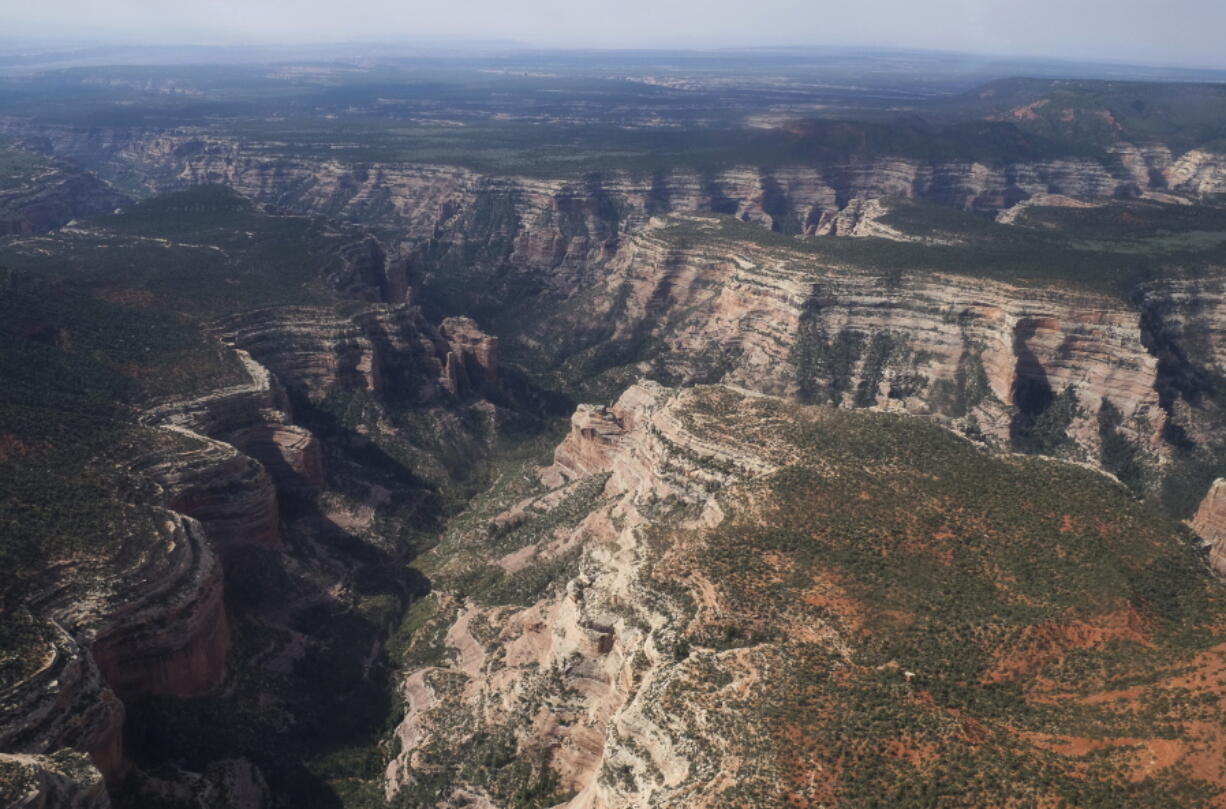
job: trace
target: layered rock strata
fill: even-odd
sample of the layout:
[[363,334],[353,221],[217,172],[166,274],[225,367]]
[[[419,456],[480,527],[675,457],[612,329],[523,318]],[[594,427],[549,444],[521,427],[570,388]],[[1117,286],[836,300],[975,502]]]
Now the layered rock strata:
[[26,235],[44,233],[76,219],[110,212],[127,202],[127,198],[116,192],[91,173],[54,164],[18,186],[0,189],[0,237],[10,235]]
[[[248,377],[248,382],[187,399],[173,399],[151,408],[144,419],[148,424],[175,428],[223,442],[260,462],[279,490],[313,492],[322,484],[322,469],[318,441],[310,432],[293,424],[288,401],[282,387],[266,368],[241,349],[237,354]],[[255,529],[252,534],[259,536],[263,532]]]
[[461,397],[498,387],[497,340],[481,332],[468,318],[449,318],[436,328],[427,323],[417,308],[402,304],[370,304],[346,316],[325,308],[281,307],[251,311],[224,320],[219,326],[225,339],[272,371],[285,385],[312,399],[321,398],[334,388],[366,391],[378,394],[393,390],[401,404],[436,402],[444,392]]
[[127,544],[127,553],[100,566],[94,561],[66,562],[44,586],[31,594],[26,606],[54,629],[40,669],[6,689],[0,704],[1,745],[7,750],[41,753],[68,747],[86,751],[107,780],[119,780],[127,769],[122,738],[124,708],[120,698],[140,694],[195,695],[214,687],[222,678],[229,634],[222,596],[222,574],[219,560],[198,521],[166,509]]
[[[173,442],[171,451],[160,450],[137,459],[133,466],[161,486],[168,508],[192,516],[204,525],[209,536],[223,554],[234,548],[249,545],[277,548],[280,544],[280,533],[277,491],[264,465],[230,445],[178,427],[167,427],[180,439]],[[300,459],[296,465],[305,466]]]
[[549,334],[581,333],[585,322],[609,323],[612,331],[600,339],[653,347],[639,362],[637,371],[683,382],[720,381],[771,394],[854,407],[872,407],[933,416],[1006,446],[1017,432],[1019,415],[1049,407],[1061,393],[1072,399],[1066,431],[1071,442],[1087,460],[1098,459],[1101,447],[1100,411],[1119,410],[1118,431],[1156,463],[1161,461],[1167,412],[1159,394],[1159,359],[1149,350],[1150,325],[1139,311],[1115,298],[1053,288],[1039,289],[962,276],[917,273],[885,278],[794,254],[740,243],[716,243],[695,247],[649,234],[628,240],[601,283],[602,290],[528,332],[529,338],[546,344]]
[[1154,189],[1208,195],[1226,189],[1223,155],[1199,149],[1176,155],[1162,144],[1115,144],[1100,157],[1072,157],[993,163],[954,159],[928,160],[897,156],[832,159],[815,166],[799,166],[765,171],[742,166],[707,174],[677,169],[644,176],[618,171],[575,181],[540,181],[523,178],[496,178],[457,168],[397,163],[349,164],[332,160],[308,160],[275,153],[275,146],[187,130],[156,132],[28,128],[12,120],[8,127],[44,150],[107,166],[114,173],[142,178],[151,188],[184,183],[223,183],[256,200],[366,222],[393,223],[419,236],[460,210],[471,209],[477,198],[513,197],[517,213],[551,210],[576,223],[586,214],[617,211],[621,219],[671,211],[712,210],[774,225],[775,229],[814,232],[826,214],[840,210],[849,200],[893,196],[921,198],[962,207],[1003,208],[1035,194],[1050,193],[1078,197],[1108,197]]
[[[529,606],[490,607],[441,595],[441,611],[455,617],[443,641],[456,652],[451,664],[411,671],[404,684],[407,712],[396,733],[399,753],[386,769],[389,798],[429,777],[438,755],[472,741],[472,733],[492,734],[508,727],[522,758],[556,774],[558,794],[572,795],[565,806],[657,805],[664,796],[696,788],[730,762],[698,750],[685,737],[705,730],[661,721],[650,706],[660,691],[680,686],[681,667],[662,665],[674,657],[668,643],[685,629],[685,611],[640,582],[651,556],[642,542],[661,509],[691,508],[699,524],[717,524],[722,516],[712,494],[727,484],[769,474],[787,459],[786,450],[769,448],[748,435],[697,433],[687,426],[690,395],[646,382],[630,387],[611,409],[584,407],[574,416],[571,433],[556,450],[555,463],[539,472],[551,488],[494,518],[494,525],[548,518],[591,481],[605,481],[591,510],[580,512],[582,519],[494,562],[508,570],[549,563],[571,551],[582,554],[581,571]],[[628,801],[609,776],[624,767],[656,771],[658,778]],[[481,805],[494,805],[477,784],[463,784],[455,795]],[[616,739],[637,739],[635,745],[619,745]],[[634,758],[651,750],[652,760]]]
[[[1118,699],[1117,677],[1064,673],[1071,657],[1117,661],[1120,643],[1142,651],[1166,642],[1135,606],[1153,584],[1146,574],[1156,552],[1185,566],[1185,587],[1209,596],[1216,614],[1218,584],[1197,567],[1176,524],[1164,521],[1156,534],[1141,526],[1150,512],[1096,473],[1051,460],[994,457],[917,420],[816,408],[725,386],[672,389],[641,381],[609,407],[581,406],[536,489],[522,500],[500,493],[478,517],[450,531],[425,561],[439,576],[409,651],[403,687],[406,708],[386,774],[389,798],[441,806],[514,807],[526,794],[566,809],[867,804],[890,792],[902,771],[917,791],[945,761],[975,757],[1011,786],[970,775],[955,788],[978,806],[1007,802],[1014,790],[1044,790],[1016,762],[1033,759],[1066,784],[1101,783],[1104,796],[1141,782],[1218,783],[1221,775],[1212,763],[1194,774],[1186,767],[1217,743],[1221,722],[1183,715],[1162,726],[1137,722],[1136,702]],[[1221,668],[1221,643],[1212,635],[1176,663],[1128,662],[1153,692],[1136,698],[1148,707],[1187,692],[1189,670]],[[1067,589],[1044,578],[1067,566],[1067,553],[1086,553],[1095,571],[1139,571],[1126,583],[1109,576],[1076,619],[1069,614]],[[1087,705],[1103,712],[1102,750],[1113,766],[1087,774],[1077,710]],[[978,609],[990,598],[994,616],[1019,615],[1009,628],[972,618],[963,626],[925,611]],[[1031,537],[1053,554],[1042,580],[1024,584],[1014,574],[1035,572]],[[1011,701],[951,699],[952,688],[995,694],[1003,681],[1016,684]],[[1219,685],[1209,676],[1197,692],[1216,718],[1223,703]],[[1061,709],[1036,730],[1022,718],[1053,704]],[[1107,498],[1121,513],[1086,504],[1087,497]],[[970,509],[950,505],[978,486]],[[908,642],[878,646],[894,632]],[[940,647],[943,633],[960,633]]]
[[223,678],[230,637],[223,595],[223,574],[219,553],[250,545],[279,546],[278,485],[292,492],[318,486],[323,479],[315,437],[288,422],[285,396],[267,372],[247,356],[241,357],[250,381],[204,395],[161,403],[144,416],[150,430],[144,449],[128,460],[133,473],[155,485],[163,507],[152,509],[152,518],[135,519],[119,553],[110,559],[64,560],[26,600],[26,609],[53,628],[40,669],[6,689],[0,707],[3,749],[39,754],[68,749],[85,750],[108,782],[119,782],[130,768],[123,747],[124,701],[144,695],[193,696],[213,690]]
[[1191,527],[1205,542],[1210,565],[1221,575],[1226,576],[1226,479],[1218,478],[1213,483],[1200,504],[1191,522]]

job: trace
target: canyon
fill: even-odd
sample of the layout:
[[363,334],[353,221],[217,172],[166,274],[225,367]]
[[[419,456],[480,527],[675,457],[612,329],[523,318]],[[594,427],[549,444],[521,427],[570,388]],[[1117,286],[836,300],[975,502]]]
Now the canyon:
[[[0,598],[15,618],[0,691],[0,781],[16,806],[434,807],[905,806],[1088,806],[1122,798],[1139,807],[1223,805],[1223,572],[1226,552],[1225,326],[1217,199],[1226,192],[1226,157],[1209,148],[1116,140],[1104,149],[1003,159],[828,151],[795,165],[601,169],[561,178],[406,160],[350,160],[213,126],[87,127],[4,119],[0,131],[55,167],[0,195],[4,293],[24,295],[5,312],[3,368],[17,379],[0,415],[0,461],[15,480],[58,462],[56,484],[114,504],[119,516],[89,523],[111,540],[20,557]],[[1146,235],[1109,244],[1094,216],[1114,217]],[[788,122],[783,134],[808,138],[816,123]]]

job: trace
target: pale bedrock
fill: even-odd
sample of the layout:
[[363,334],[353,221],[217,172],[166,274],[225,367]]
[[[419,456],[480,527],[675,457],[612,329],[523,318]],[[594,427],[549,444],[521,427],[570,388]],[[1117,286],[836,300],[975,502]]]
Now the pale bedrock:
[[143,418],[146,423],[176,428],[224,442],[260,462],[280,491],[309,493],[317,490],[323,482],[320,450],[316,438],[308,431],[292,423],[288,399],[277,380],[247,352],[239,350],[237,354],[248,377],[248,382],[213,391],[196,397],[166,401],[152,408]]
[[71,751],[62,751],[54,755],[0,754],[0,768],[8,778],[13,773],[24,771],[26,788],[7,809],[110,809],[111,805],[102,776],[85,758]]
[[[388,793],[393,796],[418,776],[423,745],[455,738],[457,717],[471,713],[476,727],[506,729],[527,748],[543,749],[562,790],[575,793],[567,807],[672,805],[684,794],[703,791],[721,770],[723,745],[701,714],[667,714],[658,709],[660,695],[686,678],[688,662],[678,662],[666,645],[689,620],[679,605],[651,590],[641,578],[653,552],[640,539],[660,508],[699,505],[706,520],[719,521],[711,493],[729,483],[768,474],[779,468],[773,451],[717,428],[701,435],[690,428],[686,408],[693,395],[644,381],[629,388],[611,408],[582,407],[572,418],[572,431],[557,449],[554,464],[540,473],[554,490],[540,497],[531,508],[549,510],[578,480],[608,474],[601,503],[576,526],[535,551],[548,555],[552,546],[582,548],[581,573],[529,608],[463,605],[447,633],[446,643],[458,651],[453,664],[410,672],[405,681],[406,716],[397,731],[401,752],[387,768]],[[534,690],[540,672],[558,672],[561,699],[551,697],[541,706]],[[479,784],[462,783],[455,794],[480,806],[494,806]],[[464,684],[441,691],[430,683],[442,672],[461,676]],[[617,787],[609,772],[625,768],[634,771],[634,788]],[[494,628],[494,637],[472,630],[477,618]]]
[[[961,276],[915,273],[891,281],[739,244],[683,249],[649,235],[629,239],[601,282],[606,293],[581,310],[538,325],[531,338],[547,345],[550,335],[581,326],[583,321],[614,318],[613,340],[652,340],[657,346],[653,367],[681,380],[720,381],[775,395],[799,396],[808,388],[845,406],[872,406],[958,420],[974,413],[980,429],[996,439],[1007,441],[1018,382],[1033,381],[1047,385],[1055,395],[1073,386],[1080,409],[1069,432],[1090,457],[1098,453],[1098,411],[1107,399],[1124,414],[1122,430],[1156,459],[1165,451],[1160,436],[1166,417],[1157,393],[1158,361],[1149,350],[1140,313],[1118,299],[1065,290],[1032,288]],[[842,389],[833,390],[829,354],[838,335],[853,336],[860,345],[851,355]],[[960,410],[953,393],[981,374],[986,386]],[[812,349],[805,363],[805,342]]]
[[1209,564],[1220,574],[1226,577],[1226,479],[1218,478],[1213,483],[1200,504],[1196,513],[1191,521],[1191,526],[1204,542],[1207,548]]
[[198,521],[164,509],[147,536],[128,541],[121,555],[99,564],[97,560],[63,563],[50,581],[27,600],[31,612],[49,621],[56,631],[41,668],[0,695],[0,741],[5,749],[37,754],[53,752],[68,747],[86,752],[109,782],[122,778],[128,767],[121,736],[125,708],[119,698],[144,694],[199,695],[219,684],[224,672],[229,633],[222,597],[222,573],[218,558]]
[[245,545],[280,546],[280,535],[277,491],[265,467],[257,461],[228,444],[177,428],[168,429],[183,436],[174,452],[159,451],[135,460],[132,465],[160,485],[168,508],[200,520],[210,538],[223,555],[231,549]]
[[286,307],[258,310],[229,318],[220,325],[226,339],[258,359],[288,387],[317,400],[334,388],[381,393],[392,388],[403,401],[426,403],[438,400],[443,391],[462,397],[498,383],[497,340],[482,333],[471,319],[452,317],[436,328],[426,322],[417,308],[402,304],[371,304],[347,317],[323,308]]

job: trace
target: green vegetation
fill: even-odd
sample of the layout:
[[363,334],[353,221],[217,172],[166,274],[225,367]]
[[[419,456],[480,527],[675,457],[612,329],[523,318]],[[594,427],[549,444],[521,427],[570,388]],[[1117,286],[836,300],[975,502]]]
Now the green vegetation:
[[159,385],[214,379],[225,372],[215,348],[196,346],[175,330],[173,315],[143,311],[134,312],[84,296],[75,290],[6,271],[0,271],[0,375],[6,382],[0,389],[0,535],[6,539],[0,546],[0,595],[13,607],[52,562],[107,558],[129,542],[153,539],[150,484],[126,468],[124,461],[161,438],[135,425],[133,405],[144,397],[138,374],[128,371],[134,364],[148,360],[149,341],[163,340],[162,349],[202,360],[189,369],[186,379],[161,380]]
[[[887,280],[928,273],[946,273],[991,279],[1030,286],[1059,284],[1127,300],[1139,283],[1169,274],[1206,269],[1226,263],[1226,241],[1190,242],[1180,239],[1172,243],[1173,249],[1159,251],[1119,250],[1088,250],[1058,234],[1032,229],[983,222],[970,214],[959,212],[956,216],[983,229],[982,233],[961,244],[929,244],[857,237],[828,237],[798,240],[731,217],[712,214],[690,215],[671,224],[662,234],[681,247],[743,242],[770,249],[798,264],[814,261],[816,274],[824,266],[855,268]],[[925,227],[915,227],[916,236],[932,232]]]
[[1110,472],[1135,491],[1143,491],[1146,480],[1146,470],[1141,459],[1139,448],[1130,440],[1118,431],[1123,422],[1123,417],[1118,408],[1108,399],[1104,399],[1098,414],[1099,437],[1101,442],[1101,461],[1103,468]]
[[844,393],[850,390],[853,373],[864,349],[865,335],[851,330],[842,330],[830,339],[813,317],[806,317],[801,321],[793,351],[793,362],[797,370],[797,379],[801,400],[808,403],[827,403],[840,404]]
[[50,168],[50,162],[45,158],[0,139],[0,191],[25,185],[29,179]]
[[[782,471],[719,495],[729,519],[714,530],[676,525],[698,515],[670,500],[642,506],[657,522],[643,534],[644,550],[673,554],[645,573],[643,599],[673,619],[655,630],[663,662],[694,677],[670,681],[647,709],[682,715],[694,705],[748,754],[722,799],[729,805],[779,804],[778,783],[817,803],[849,807],[1192,807],[1220,799],[1215,785],[1169,769],[1130,778],[1134,740],[1188,740],[1197,723],[1222,726],[1220,691],[1179,682],[1200,654],[1226,639],[1226,603],[1182,528],[1099,475],[1035,458],[993,458],[929,424],[762,400],[753,423],[727,425],[776,450]],[[559,437],[549,418],[565,408],[510,371],[494,405],[421,407],[415,390],[293,392],[295,417],[323,438],[328,491],[322,498],[281,497],[289,554],[253,552],[227,564],[227,601],[235,636],[226,688],[196,699],[149,698],[129,705],[128,747],[141,763],[174,761],[191,770],[237,755],[257,763],[282,806],[383,807],[379,778],[399,742],[390,735],[404,711],[392,688],[401,667],[424,668],[435,693],[454,696],[464,685],[446,638],[461,609],[484,608],[469,630],[488,647],[501,630],[489,616],[551,596],[581,569],[583,542],[559,543],[605,502],[602,474],[549,493],[532,472]],[[664,171],[692,171],[713,210],[734,210],[712,179],[726,167],[822,166],[884,155],[987,163],[1103,155],[1122,136],[1219,148],[1222,122],[1198,111],[1221,100],[1221,88],[1012,81],[940,105],[918,101],[953,87],[910,83],[900,92],[798,89],[796,78],[751,77],[757,85],[663,86],[606,66],[582,76],[384,66],[373,69],[111,69],[0,79],[0,107],[47,125],[184,128],[241,139],[256,157],[292,161],[444,163],[496,173],[584,179],[583,194],[558,200],[550,228],[594,251],[623,237],[628,212],[602,189],[599,172],[629,171],[649,185],[649,212],[668,209]],[[139,426],[137,415],[153,401],[242,381],[241,367],[211,332],[219,318],[256,307],[297,304],[343,311],[351,304],[324,277],[343,248],[365,234],[313,217],[273,214],[216,185],[151,198],[46,237],[0,242],[0,423],[0,607],[0,688],[30,674],[53,634],[20,604],[54,566],[141,554],[158,536],[152,486],[128,468],[132,458],[171,439]],[[813,289],[790,357],[804,402],[872,407],[881,393],[906,399],[929,386],[901,334],[821,327],[821,278],[831,269],[860,271],[895,291],[920,274],[951,273],[1031,285],[1063,285],[1130,300],[1142,281],[1195,274],[1226,262],[1226,208],[1123,200],[1100,208],[1029,208],[1014,227],[936,205],[892,201],[885,223],[921,241],[796,237],[805,223],[778,183],[764,181],[761,201],[775,232],[722,214],[678,218],[658,233],[675,247],[759,247],[789,263]],[[412,257],[435,309],[488,316],[537,375],[583,397],[607,399],[645,369],[663,381],[719,380],[738,363],[738,346],[706,346],[691,364],[671,363],[650,322],[618,333],[634,291],[589,284],[554,319],[538,326],[550,281],[511,266],[524,201],[496,188],[447,223],[457,238],[421,238]],[[564,801],[546,749],[457,711],[395,803],[407,809],[451,800],[456,783],[479,783],[500,807],[541,809]],[[1081,415],[1076,391],[1035,379],[1018,393],[1012,445],[1027,453],[1066,453],[1075,417],[1096,414],[1102,464],[1138,493],[1153,482],[1115,404]],[[969,421],[992,391],[977,347],[930,394],[942,414]],[[1218,450],[1178,449],[1166,497],[1182,509],[1221,467]],[[557,708],[568,697],[558,670],[524,673],[525,712]],[[699,485],[714,494],[738,466],[655,436],[675,459],[713,474]],[[30,153],[0,145],[0,191],[51,164]],[[727,612],[701,616],[677,560],[704,574]],[[783,123],[795,99],[831,101],[829,118]],[[83,147],[83,156],[135,191],[147,181]],[[751,661],[761,679],[731,696],[731,659]],[[1064,738],[1120,741],[1072,757],[1050,749]],[[24,787],[28,772],[0,771],[0,798]],[[733,416],[737,407],[707,391],[704,416]],[[392,210],[390,193],[365,201],[370,216]],[[633,787],[630,766],[600,776]],[[1128,688],[1127,705],[1089,699]],[[901,101],[918,111],[906,121],[892,118]],[[365,506],[375,516],[341,524]],[[773,124],[745,126],[766,111]]]
[[[778,646],[778,677],[751,706],[775,732],[765,751],[785,773],[794,766],[799,790],[806,772],[826,772],[827,799],[845,807],[1030,805],[1109,806],[1126,794],[1129,807],[1208,806],[1218,787],[1171,769],[1134,781],[1128,750],[1109,747],[1096,761],[1053,754],[1030,738],[1190,738],[1201,720],[1220,727],[1220,674],[1213,671],[1192,706],[1173,684],[1195,656],[1226,640],[1226,600],[1181,527],[1096,474],[1052,461],[993,458],[930,424],[873,413],[821,409],[792,414],[775,404],[776,425],[754,441],[789,443],[800,460],[766,480],[720,495],[730,520],[707,534],[686,556],[720,591],[728,606],[721,622],[688,637],[688,644],[723,648],[729,638]],[[797,638],[812,626],[832,626],[853,645],[849,658]],[[1081,698],[1134,686],[1137,696],[1122,704]],[[742,502],[767,504],[742,512]]]
[[[451,525],[429,557],[422,561],[435,586],[464,599],[471,599],[477,604],[530,606],[573,575],[580,557],[579,547],[551,553],[544,550],[560,529],[575,528],[598,504],[608,476],[596,475],[574,483],[559,502],[527,508],[522,516],[512,521],[472,523],[478,515],[495,516],[488,509],[505,502],[510,491],[520,488],[523,482],[503,479],[501,485],[474,502],[462,520]],[[513,572],[507,573],[496,562],[500,557],[528,548],[534,549],[526,565]],[[519,474],[531,474],[531,464]]]
[[1065,143],[1107,144],[1117,141],[1141,143],[1160,140],[1177,150],[1217,143],[1226,135],[1220,111],[1226,100],[1226,90],[1220,83],[1188,84],[1120,81],[1012,78],[991,82],[980,88],[936,105],[935,113],[957,118],[974,117],[1005,121],[1029,133]]
[[[1020,451],[1038,454],[1052,455],[1071,443],[1067,431],[1079,412],[1078,399],[1075,386],[1070,385],[1058,394],[1053,394],[1044,381],[1040,384],[1032,381],[1028,388],[1032,392],[1037,386],[1042,393],[1025,393],[1020,390],[1014,395],[1018,406],[1018,412],[1011,427],[1011,438],[1014,447]],[[1019,382],[1019,389],[1024,386]]]
[[76,230],[66,231],[31,242],[0,245],[0,263],[53,280],[68,281],[77,289],[133,306],[208,318],[265,305],[322,303],[335,298],[325,287],[321,273],[341,245],[309,217],[261,215],[250,202],[222,186],[197,186],[187,190],[158,196],[136,204],[123,213],[97,217]]

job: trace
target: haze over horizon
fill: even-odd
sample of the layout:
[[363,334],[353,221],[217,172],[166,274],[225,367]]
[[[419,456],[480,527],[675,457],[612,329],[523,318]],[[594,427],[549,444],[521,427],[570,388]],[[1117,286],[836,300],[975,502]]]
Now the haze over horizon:
[[389,0],[355,0],[342,6],[317,0],[264,0],[258,4],[220,0],[173,6],[149,0],[117,0],[104,6],[85,0],[67,0],[54,6],[8,9],[5,29],[13,36],[115,40],[156,44],[286,44],[348,40],[445,39],[513,41],[536,47],[613,48],[691,48],[781,46],[842,46],[896,48],[1193,67],[1226,68],[1218,33],[1226,27],[1226,5],[1205,0],[1177,0],[1160,6],[1140,0],[1036,1],[1026,4],[988,0],[883,0],[855,5],[802,3],[795,0],[763,0],[750,9],[728,0],[663,4],[646,0],[628,0],[616,5],[554,0],[525,0],[514,5],[486,0],[456,0],[444,6],[394,3]]

